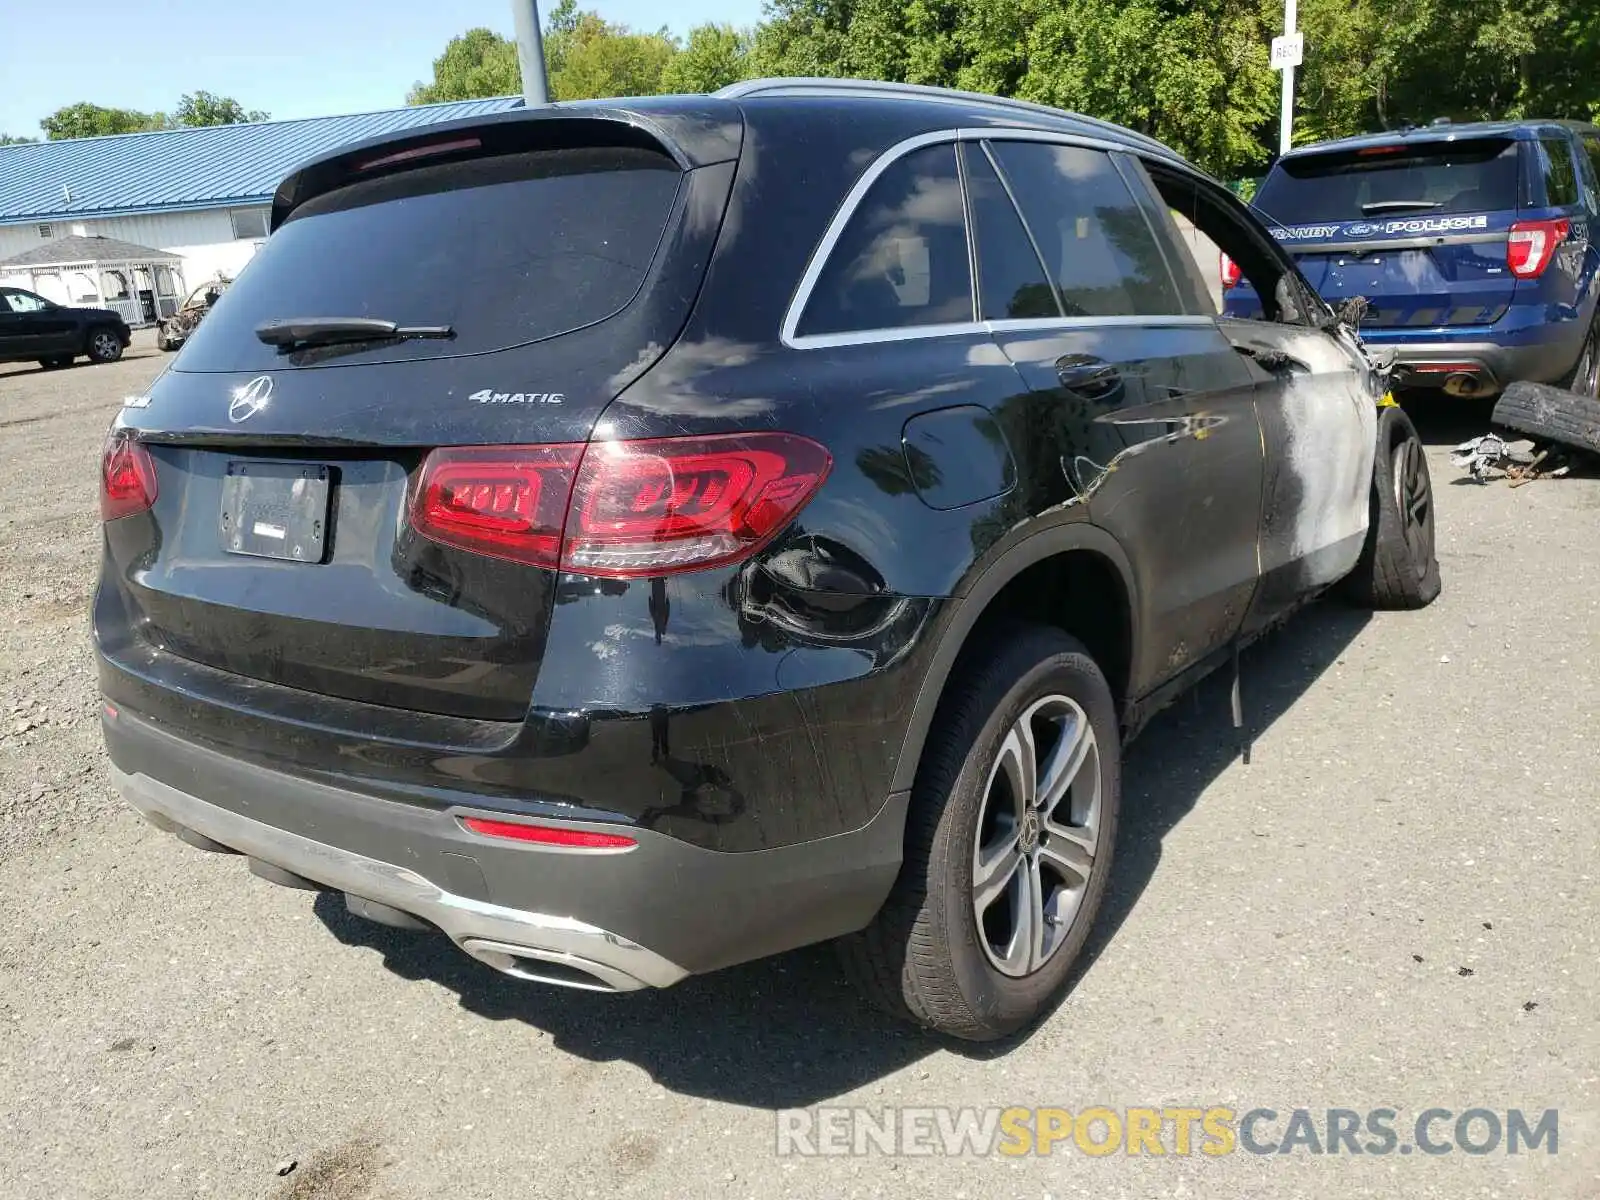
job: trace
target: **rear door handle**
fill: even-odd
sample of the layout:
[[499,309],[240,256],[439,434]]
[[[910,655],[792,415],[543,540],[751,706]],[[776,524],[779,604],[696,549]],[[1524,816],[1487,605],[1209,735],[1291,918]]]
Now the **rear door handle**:
[[1117,390],[1122,385],[1122,376],[1115,365],[1090,355],[1073,354],[1063,356],[1056,361],[1055,366],[1058,380],[1062,386],[1068,390],[1091,399],[1103,397]]

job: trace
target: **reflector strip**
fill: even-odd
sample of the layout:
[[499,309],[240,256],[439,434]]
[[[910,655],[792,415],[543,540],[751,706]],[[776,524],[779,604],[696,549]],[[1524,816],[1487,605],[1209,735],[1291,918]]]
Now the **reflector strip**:
[[631,849],[637,845],[635,839],[622,835],[561,827],[538,825],[476,817],[463,817],[462,824],[470,831],[486,836],[559,848],[583,850],[612,851]]

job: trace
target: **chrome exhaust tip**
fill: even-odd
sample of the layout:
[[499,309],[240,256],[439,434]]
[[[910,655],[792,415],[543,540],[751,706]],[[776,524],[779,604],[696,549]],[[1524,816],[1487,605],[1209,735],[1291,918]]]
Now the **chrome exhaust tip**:
[[587,991],[616,992],[640,990],[650,985],[618,969],[565,952],[472,938],[458,942],[461,949],[474,958],[500,972],[521,979]]
[[1443,385],[1444,392],[1452,397],[1463,398],[1476,398],[1486,395],[1492,390],[1488,384],[1477,375],[1461,372],[1448,376]]

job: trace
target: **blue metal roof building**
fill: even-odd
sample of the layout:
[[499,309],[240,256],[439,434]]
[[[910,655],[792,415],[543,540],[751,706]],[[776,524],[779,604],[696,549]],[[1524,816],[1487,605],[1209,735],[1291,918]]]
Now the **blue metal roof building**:
[[164,131],[0,147],[0,225],[186,211],[269,202],[278,183],[296,164],[323,151],[388,131],[520,107],[521,97],[505,97],[402,108],[373,113]]

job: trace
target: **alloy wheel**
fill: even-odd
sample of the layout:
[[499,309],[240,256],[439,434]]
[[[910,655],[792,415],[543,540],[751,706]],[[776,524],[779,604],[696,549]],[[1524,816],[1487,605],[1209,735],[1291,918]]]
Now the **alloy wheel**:
[[1012,978],[1030,975],[1047,965],[1064,943],[1085,897],[1098,849],[1101,803],[1100,755],[1092,725],[1082,707],[1068,696],[1053,694],[1032,703],[1006,733],[985,788],[972,858],[972,900],[980,941],[991,965]]
[[103,359],[109,359],[116,356],[120,347],[118,341],[115,336],[107,332],[100,332],[93,337],[93,348],[97,356]]
[[1419,574],[1425,571],[1432,558],[1434,537],[1431,493],[1422,446],[1415,437],[1408,437],[1394,449],[1392,463],[1392,474],[1396,503],[1412,563]]

